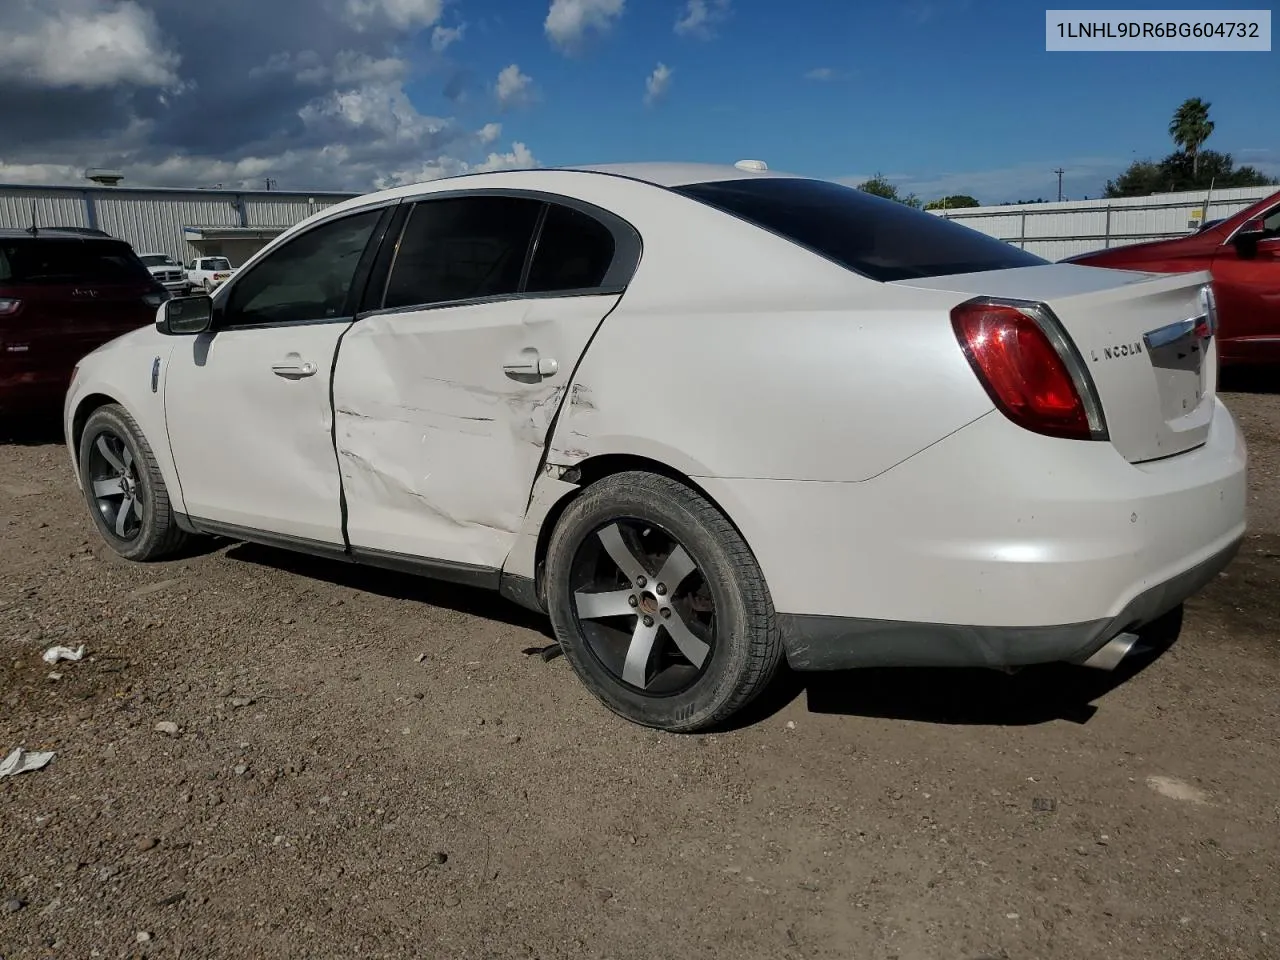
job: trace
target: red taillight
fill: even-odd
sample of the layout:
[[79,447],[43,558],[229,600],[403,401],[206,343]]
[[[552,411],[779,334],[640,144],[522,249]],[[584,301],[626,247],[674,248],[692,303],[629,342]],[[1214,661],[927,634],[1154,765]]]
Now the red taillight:
[[17,312],[21,305],[21,300],[9,298],[0,298],[0,316],[5,316],[13,314]]
[[1087,399],[1082,390],[1091,390],[1091,384],[1078,384],[1073,377],[1063,350],[1056,346],[1037,317],[1033,305],[1022,306],[990,300],[976,300],[961,304],[952,310],[952,325],[962,348],[990,397],[1006,416],[1024,428],[1049,436],[1085,440],[1099,438],[1103,433],[1100,410],[1091,394]]

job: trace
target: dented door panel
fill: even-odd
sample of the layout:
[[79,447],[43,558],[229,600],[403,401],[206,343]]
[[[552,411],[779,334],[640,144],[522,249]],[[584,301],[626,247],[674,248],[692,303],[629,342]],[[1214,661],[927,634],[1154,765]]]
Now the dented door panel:
[[578,360],[599,324],[620,298],[616,295],[521,299],[375,314],[361,319],[342,340],[334,380],[335,439],[347,511],[347,536],[352,547],[500,569],[520,529],[549,430]]

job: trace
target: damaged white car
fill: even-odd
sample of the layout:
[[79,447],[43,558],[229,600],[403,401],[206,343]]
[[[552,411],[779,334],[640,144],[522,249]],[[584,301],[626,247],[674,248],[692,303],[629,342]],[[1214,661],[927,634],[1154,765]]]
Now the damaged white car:
[[1132,645],[1136,629],[1175,607],[1226,566],[1245,532],[1246,448],[1216,389],[1215,313],[1208,274],[1150,275],[1047,262],[966,227],[832,183],[740,166],[644,165],[483,173],[393,189],[335,205],[285,232],[209,297],[169,300],[156,321],[82,359],[67,396],[64,425],[76,476],[101,535],[123,558],[163,558],[190,535],[219,535],[486,587],[549,615],[571,667],[608,708],[638,723],[680,732],[716,726],[760,694],[784,659],[797,671],[897,665],[1012,667],[1054,661],[1112,667]]

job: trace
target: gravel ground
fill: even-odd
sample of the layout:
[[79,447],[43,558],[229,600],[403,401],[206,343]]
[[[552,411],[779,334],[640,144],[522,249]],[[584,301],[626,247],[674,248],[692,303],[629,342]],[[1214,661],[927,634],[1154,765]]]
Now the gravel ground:
[[[815,678],[786,677],[737,728],[708,736],[664,736],[618,721],[588,696],[561,659],[536,655],[551,642],[545,625],[494,596],[225,542],[173,563],[138,566],[111,557],[92,529],[55,432],[27,429],[0,449],[0,754],[17,745],[57,751],[50,766],[0,783],[0,957],[23,957],[877,958],[882,959],[1280,957],[1280,695],[1280,496],[1276,483],[1280,396],[1254,392],[1227,396],[1252,441],[1252,535],[1229,571],[1152,635],[1177,642],[1111,676],[1063,667],[1004,674],[874,671]],[[39,654],[54,643],[88,647],[84,661],[47,666]]]

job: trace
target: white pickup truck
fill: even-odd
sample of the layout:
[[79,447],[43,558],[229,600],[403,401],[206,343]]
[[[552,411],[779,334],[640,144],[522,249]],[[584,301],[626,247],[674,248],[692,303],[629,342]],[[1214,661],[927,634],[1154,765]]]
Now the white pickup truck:
[[236,271],[225,257],[202,257],[193,259],[186,267],[188,277],[194,288],[201,289],[208,293],[212,293],[215,289],[232,276]]
[[189,295],[192,289],[192,284],[182,264],[166,253],[140,253],[139,258],[156,280],[160,282],[171,295],[180,297]]

